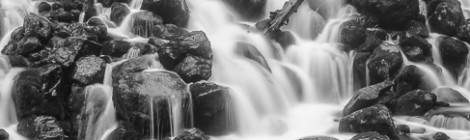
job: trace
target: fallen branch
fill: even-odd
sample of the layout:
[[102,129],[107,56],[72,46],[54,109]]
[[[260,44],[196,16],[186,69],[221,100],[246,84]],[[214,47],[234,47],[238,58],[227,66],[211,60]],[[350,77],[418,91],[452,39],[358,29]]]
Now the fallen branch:
[[279,31],[282,26],[286,25],[288,21],[290,16],[294,13],[298,11],[297,10],[300,6],[304,0],[289,0],[284,4],[283,8],[272,13],[270,23],[269,21],[269,26],[266,31],[265,34],[270,34]]

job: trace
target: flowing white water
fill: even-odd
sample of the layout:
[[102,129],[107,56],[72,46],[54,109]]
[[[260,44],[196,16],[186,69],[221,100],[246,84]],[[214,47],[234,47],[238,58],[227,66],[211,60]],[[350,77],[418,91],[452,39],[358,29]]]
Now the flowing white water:
[[[348,54],[342,51],[336,44],[339,27],[347,15],[338,16],[338,18],[328,22],[328,29],[323,29],[316,42],[306,35],[301,37],[296,37],[297,44],[292,46],[279,58],[275,57],[279,51],[276,47],[271,45],[268,40],[263,38],[261,33],[245,31],[232,20],[238,18],[219,0],[190,0],[188,5],[192,11],[189,27],[192,30],[203,30],[208,36],[214,51],[214,63],[212,80],[232,88],[231,96],[234,101],[238,131],[232,135],[217,138],[215,139],[294,139],[310,135],[338,135],[343,138],[346,136],[337,134],[334,114],[340,109],[339,103],[351,96],[352,92],[352,61],[355,53]],[[240,41],[246,42],[254,45],[268,61],[268,65],[272,69],[271,73],[258,64],[237,55],[234,50],[237,49],[236,43]],[[295,32],[306,29],[309,23],[296,23],[303,20],[294,18],[289,24],[302,25],[302,27],[296,26],[286,27]],[[299,12],[306,15],[312,12],[303,4]],[[294,75],[286,75],[287,71],[293,71]],[[302,101],[296,100],[302,96]],[[347,14],[352,10],[345,10]]]

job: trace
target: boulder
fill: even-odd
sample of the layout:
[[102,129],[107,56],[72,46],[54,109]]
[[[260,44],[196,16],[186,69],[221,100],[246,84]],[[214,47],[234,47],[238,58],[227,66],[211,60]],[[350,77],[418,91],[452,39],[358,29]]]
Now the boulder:
[[343,110],[343,116],[349,115],[350,114],[358,110],[377,104],[380,100],[386,96],[388,89],[389,91],[393,84],[393,82],[389,81],[385,81],[380,83],[363,88],[357,91],[354,95],[349,101],[346,105]]
[[428,80],[427,80],[426,76],[422,70],[417,67],[413,65],[409,65],[409,66],[404,67],[400,73],[396,76],[394,82],[395,80],[394,91],[400,96],[413,90],[418,89],[428,90],[432,90],[436,85],[432,85],[431,83],[427,83]]
[[0,129],[0,140],[9,140],[9,136],[8,132],[3,129]]
[[425,114],[427,112],[432,109],[437,105],[436,102],[436,97],[433,93],[417,89],[419,90],[414,90],[409,92],[404,95],[401,96],[397,99],[396,100],[395,104],[392,108],[392,110],[393,114],[400,115],[420,116]]
[[457,39],[450,37],[444,37],[440,43],[439,46],[440,54],[442,58],[443,64],[451,73],[455,78],[459,76],[463,69],[466,65],[467,60],[467,56],[469,52],[469,50],[465,43]]
[[260,18],[263,16],[264,16],[267,0],[222,0],[228,5],[236,11],[242,17],[249,20],[255,20]]
[[174,138],[171,140],[209,140],[210,138],[210,137],[204,134],[204,132],[196,128],[190,128],[192,129],[187,129],[182,132],[179,134]]
[[211,82],[205,82],[201,81],[190,85],[190,90],[192,97],[193,103],[194,123],[195,127],[200,129],[210,135],[222,135],[227,134],[233,130],[235,123],[232,118],[233,112],[233,105],[228,88],[216,84]]
[[143,0],[143,3],[141,9],[150,11],[157,15],[161,16],[165,24],[174,24],[178,26],[183,27],[187,25],[189,20],[189,8],[186,2],[186,0],[161,0],[157,1],[153,0]]
[[104,55],[108,55],[114,57],[121,57],[128,52],[128,51],[132,46],[132,44],[126,41],[122,40],[110,40],[105,43],[103,48],[102,50],[102,54]]
[[406,36],[405,38],[401,39],[399,44],[403,52],[408,59],[409,60],[415,62],[432,62],[432,53],[431,48],[432,50],[432,45],[428,43],[425,39],[421,37],[416,35],[411,35],[413,36]]
[[79,55],[80,49],[81,51],[84,46],[84,39],[75,37],[68,37],[70,38],[60,39],[53,42],[53,47],[55,48],[49,56],[48,55],[49,59],[58,64],[65,66],[71,66],[78,57]]
[[130,12],[130,10],[125,4],[121,3],[113,3],[111,7],[111,9],[110,20],[114,22],[115,23],[119,26],[124,19]]
[[101,3],[104,7],[108,7],[112,6],[113,3],[129,3],[132,1],[130,0],[98,0],[97,2]]
[[106,67],[106,62],[102,59],[100,57],[92,56],[86,56],[88,57],[83,57],[77,60],[74,71],[73,78],[75,80],[82,84],[87,85],[96,83],[100,83],[102,82],[104,78],[104,74]]
[[428,5],[428,11],[429,23],[432,32],[435,32],[452,36],[456,35],[458,30],[459,26],[463,24],[465,19],[464,18],[463,13],[460,2],[457,0],[430,0],[427,5]]
[[62,140],[67,138],[67,137],[64,133],[64,132],[56,118],[49,116],[33,116],[31,117],[25,118],[20,120],[17,128],[17,132],[22,135],[29,138],[36,140]]
[[369,15],[374,17],[378,19],[380,25],[388,29],[401,29],[406,28],[405,26],[412,20],[419,18],[419,4],[418,0],[405,0],[407,1],[401,0],[348,0],[348,3],[352,5],[361,13],[365,15]]
[[213,55],[210,43],[207,37],[204,32],[199,31],[195,31],[174,39],[168,43],[161,45],[157,45],[159,57],[159,60],[166,69],[171,70],[176,72],[183,78],[185,82],[196,82],[202,80],[207,80],[211,75],[212,63],[212,59]]
[[351,138],[350,140],[390,140],[390,138],[388,136],[382,135],[381,134],[374,131],[370,131],[372,132],[366,132],[358,134]]
[[427,27],[425,23],[418,21],[415,20],[411,21],[408,25],[408,27],[406,31],[407,33],[413,35],[417,35],[421,37],[429,37],[429,32],[430,32]]
[[398,73],[403,63],[403,58],[402,58],[399,46],[394,43],[387,42],[383,42],[378,48],[376,48],[370,57],[367,66],[369,70],[370,84],[374,84],[383,81],[387,79],[392,78]]
[[465,23],[460,26],[458,30],[457,35],[460,39],[467,42],[468,43],[470,43],[470,19],[467,19]]
[[16,108],[17,116],[20,119],[30,116],[37,115],[45,115],[57,117],[61,117],[65,115],[64,114],[63,101],[60,101],[61,93],[58,89],[60,83],[61,69],[56,65],[49,66],[45,66],[41,68],[27,70],[22,72],[17,75],[17,80],[14,82],[11,93],[12,93],[12,98]]
[[468,99],[461,94],[460,92],[455,90],[451,88],[439,88],[434,91],[434,94],[435,92],[437,98],[436,101],[439,102],[456,103],[469,103]]
[[[178,110],[182,120],[178,120],[182,127],[187,126],[188,117],[189,103],[190,95],[186,83],[175,73],[163,70],[161,68],[149,70],[155,60],[154,56],[143,56],[141,57],[133,58],[115,67],[112,74],[113,82],[113,98],[117,119],[130,124],[124,128],[128,129],[133,128],[139,135],[146,136],[150,136],[152,130],[154,130],[153,134],[162,134],[159,136],[169,136],[171,128],[170,123],[169,112],[173,110],[174,114]],[[178,109],[169,110],[169,106],[178,107]],[[159,129],[150,129],[152,121],[154,127]]]
[[346,46],[347,50],[353,50],[359,47],[359,45],[363,44],[365,41],[367,36],[366,33],[366,28],[357,20],[353,19],[342,23],[340,27],[340,42],[344,44]]
[[31,13],[24,18],[23,29],[24,27],[24,36],[29,37],[35,37],[40,40],[41,43],[46,43],[50,38],[52,34],[52,27],[50,21],[45,18],[35,14]]
[[387,33],[385,30],[378,28],[367,28],[367,30],[365,30],[366,37],[364,41],[358,48],[359,51],[370,52],[371,52],[381,45],[386,39],[387,35]]
[[392,139],[398,139],[397,133],[395,129],[395,125],[391,116],[390,112],[387,107],[379,104],[359,110],[341,118],[339,125],[339,132],[352,132],[357,133],[373,131],[377,131],[379,134],[388,136]]
[[46,2],[41,2],[40,4],[39,2],[38,9],[38,13],[42,16],[48,16],[48,14],[50,14],[52,6],[51,8],[51,5]]
[[450,140],[451,138],[446,134],[442,132],[438,132],[436,133],[431,137],[435,140]]

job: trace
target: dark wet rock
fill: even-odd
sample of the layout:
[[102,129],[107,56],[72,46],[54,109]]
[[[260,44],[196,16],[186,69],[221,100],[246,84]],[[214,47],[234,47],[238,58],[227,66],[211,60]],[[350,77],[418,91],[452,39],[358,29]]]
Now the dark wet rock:
[[111,9],[110,20],[117,24],[118,25],[122,24],[121,23],[124,19],[130,12],[130,10],[125,4],[121,3],[113,3],[111,7]]
[[455,90],[451,88],[439,88],[434,91],[437,97],[437,101],[439,102],[456,103],[469,103],[468,99],[465,98],[460,92]]
[[409,0],[405,1],[401,0],[349,0],[348,2],[358,9],[359,12],[365,15],[369,15],[377,18],[381,26],[385,27],[389,29],[401,29],[407,27],[402,27],[407,25],[410,21],[419,17],[419,4],[418,0]]
[[403,68],[403,70],[396,76],[394,81],[395,81],[394,89],[395,91],[398,95],[402,95],[408,92],[416,89],[431,90],[435,85],[431,85],[425,81],[429,81],[425,78],[426,76],[421,69],[413,65],[411,65]]
[[44,46],[37,37],[25,37],[18,40],[11,40],[5,47],[2,51],[3,54],[10,55],[18,55],[27,56],[32,53],[37,51],[43,48]]
[[97,2],[101,3],[104,7],[108,7],[112,6],[112,4],[116,2],[119,3],[129,3],[132,1],[130,0],[98,0]]
[[73,79],[79,82],[79,83],[87,85],[95,83],[99,83],[103,81],[106,64],[106,62],[102,59],[98,57],[94,56],[90,56],[86,57],[83,57],[77,60],[75,64],[75,68],[73,76]]
[[397,128],[396,129],[399,134],[399,135],[403,136],[404,135],[409,135],[411,132],[411,130],[409,126],[407,125],[397,125]]
[[458,30],[457,35],[460,39],[467,42],[468,43],[470,43],[470,19],[467,19],[465,23],[460,26]]
[[357,91],[351,99],[344,108],[343,111],[343,115],[345,116],[351,114],[351,113],[364,108],[374,105],[380,101],[384,96],[386,96],[388,90],[390,90],[390,89],[393,84],[393,82],[389,81],[385,81],[380,83],[363,88]]
[[67,138],[67,137],[64,133],[64,132],[56,118],[49,116],[34,116],[26,118],[20,120],[17,129],[18,133],[29,138],[36,140],[62,140]]
[[147,69],[153,65],[155,57],[151,56],[141,56],[143,57],[134,58],[122,63],[114,68],[112,76],[113,80],[113,99],[116,110],[117,119],[130,124],[124,128],[133,128],[139,135],[150,136],[150,129],[151,119],[158,120],[153,122],[155,127],[160,129],[154,129],[154,134],[161,134],[161,136],[168,136],[170,132],[169,103],[174,103],[181,107],[182,120],[188,120],[187,117],[189,109],[189,95],[186,83],[176,74],[172,72],[160,70],[149,70]]
[[43,16],[47,16],[51,10],[52,7],[46,2],[41,2],[40,4],[39,2],[38,9],[38,13]]
[[[160,63],[167,69],[177,72],[186,82],[194,82],[202,80],[207,80],[211,75],[212,63],[212,59],[213,55],[210,43],[207,37],[204,32],[198,31],[192,32],[177,38],[165,44],[157,45]],[[155,43],[155,39],[151,42]]]
[[127,128],[120,124],[118,128],[117,128],[110,134],[106,140],[142,140],[143,136],[139,134],[134,130],[131,128]]
[[86,37],[88,40],[88,42],[92,41],[100,43],[104,42],[107,38],[107,34],[108,34],[106,25],[105,24],[100,18],[94,17],[92,18],[91,18],[86,22],[87,26],[84,29],[86,33]]
[[224,2],[225,2],[229,5],[236,11],[244,18],[251,20],[255,20],[264,16],[265,9],[267,1],[268,0],[224,0]]
[[418,21],[414,20],[412,21],[408,24],[408,28],[406,32],[409,34],[413,35],[417,35],[421,37],[429,37],[429,33],[428,29],[425,24],[425,23]]
[[436,97],[433,93],[418,89],[418,90],[411,91],[400,97],[396,100],[395,104],[392,108],[392,110],[393,114],[400,115],[420,116],[425,114],[428,111],[432,109],[436,106]]
[[17,75],[17,79],[14,83],[12,91],[12,98],[16,108],[17,116],[19,119],[33,115],[48,115],[52,116],[59,117],[63,116],[63,110],[62,101],[58,101],[61,93],[57,91],[58,84],[60,84],[60,79],[61,70],[56,66],[46,66],[41,68],[28,70],[22,72]]
[[184,130],[174,138],[171,140],[209,140],[210,138],[210,137],[204,134],[204,132],[196,128],[190,128],[192,129],[188,129]]
[[190,90],[192,97],[193,103],[194,123],[195,127],[199,128],[206,133],[210,135],[223,135],[228,133],[234,129],[234,123],[232,118],[233,112],[230,112],[233,110],[232,106],[233,106],[231,98],[229,93],[229,89],[211,82],[198,82],[190,85]]
[[161,16],[165,24],[174,24],[178,26],[183,27],[187,25],[189,20],[189,14],[190,12],[186,0],[161,0],[157,1],[151,0],[144,0],[141,9],[150,11],[157,15]]
[[366,66],[369,56],[370,58],[371,53],[367,52],[357,52],[355,57],[354,58],[353,68],[354,74],[353,72],[354,77],[355,85],[354,84],[355,89],[359,89],[366,86],[367,84],[367,78],[366,80],[367,70],[366,71],[367,66]]
[[428,4],[428,8],[429,24],[431,28],[431,31],[452,36],[457,34],[457,33],[459,26],[463,24],[465,19],[464,18],[460,2],[457,0],[431,0]]
[[128,51],[132,46],[132,44],[126,41],[120,40],[111,40],[107,42],[104,45],[102,52],[102,54],[107,55],[114,57],[122,57],[125,53],[129,52]]
[[425,39],[421,37],[416,35],[411,35],[413,36],[408,36],[402,39],[401,39],[399,44],[403,52],[408,59],[409,60],[415,62],[432,62],[432,50],[431,52],[432,46]]
[[366,28],[361,25],[360,22],[354,19],[344,22],[340,27],[340,42],[347,46],[346,48],[349,48],[346,50],[353,50],[359,47],[359,45],[360,45],[365,42],[366,38]]
[[156,37],[158,37],[164,39],[173,39],[178,37],[179,36],[185,35],[189,33],[189,32],[184,29],[177,26],[173,24],[166,24],[164,25],[158,25],[154,27],[152,31],[153,31],[152,34],[153,35]]
[[236,50],[235,51],[237,54],[255,62],[264,67],[266,70],[271,71],[271,69],[268,64],[265,58],[257,48],[251,44],[244,42],[237,42],[236,46],[237,46]]
[[9,140],[9,136],[8,132],[3,129],[0,129],[0,140]]
[[358,134],[351,138],[351,140],[390,140],[390,138],[388,136],[382,135],[381,134],[374,131],[370,131],[372,132],[366,132]]
[[306,137],[298,139],[299,140],[340,140],[338,139],[333,137],[325,136],[308,136],[310,137]]
[[24,30],[24,36],[29,37],[37,37],[41,42],[42,43],[46,43],[49,38],[51,37],[52,33],[52,29],[50,21],[49,21],[45,18],[35,14],[31,13],[24,18],[24,22],[23,26]]
[[32,63],[28,61],[28,59],[22,56],[16,55],[17,56],[9,55],[8,58],[11,66],[14,67],[29,67],[31,64]]
[[140,11],[142,12],[135,13],[131,16],[132,24],[131,32],[137,35],[144,37],[149,37],[152,35],[152,31],[151,29],[156,25],[162,24],[162,20],[158,15],[154,15],[152,12],[144,11]]
[[206,80],[210,78],[212,73],[212,61],[211,59],[201,58],[203,57],[188,55],[190,56],[187,56],[175,67],[173,71],[174,71],[180,75],[185,81],[186,82],[196,82],[202,80]]
[[385,30],[378,28],[367,28],[369,29],[365,30],[366,38],[363,43],[359,46],[358,50],[361,51],[371,52],[382,44],[382,42],[386,39],[387,33]]
[[398,73],[403,63],[403,59],[400,52],[399,46],[392,43],[387,42],[383,42],[379,47],[375,49],[373,53],[370,57],[367,66],[369,70],[370,81],[372,85],[373,84],[380,82],[393,77]]
[[389,110],[383,105],[376,105],[359,110],[341,118],[339,125],[339,132],[352,132],[359,133],[363,132],[376,131],[382,135],[385,135],[393,139],[397,139],[397,134],[394,123]]
[[451,138],[446,134],[442,132],[438,132],[436,133],[431,137],[435,140],[450,140]]
[[454,77],[458,77],[465,66],[467,61],[467,56],[469,52],[469,50],[465,43],[457,39],[450,37],[444,37],[440,43],[439,48],[443,63],[444,67],[446,67],[451,73]]
[[69,38],[64,39],[60,40],[57,40],[57,42],[53,43],[55,45],[52,47],[56,48],[49,57],[53,61],[64,66],[68,66],[72,65],[79,54],[80,51],[83,47],[84,43],[84,39],[80,38],[71,37]]

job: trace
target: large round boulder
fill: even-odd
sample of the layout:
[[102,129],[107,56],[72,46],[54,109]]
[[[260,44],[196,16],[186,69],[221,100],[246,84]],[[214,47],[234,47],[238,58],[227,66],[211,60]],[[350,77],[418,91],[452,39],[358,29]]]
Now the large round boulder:
[[113,3],[111,7],[110,20],[117,24],[115,25],[120,25],[121,23],[128,14],[130,14],[130,10],[125,4],[121,3]]
[[467,60],[467,56],[469,52],[469,49],[464,42],[461,41],[452,37],[444,37],[440,43],[439,46],[440,56],[441,54],[443,64],[451,73],[454,77],[458,77],[466,65]]
[[459,27],[457,35],[460,39],[467,42],[468,43],[470,43],[470,19],[467,19],[466,22]]
[[437,99],[436,101],[440,102],[455,103],[469,103],[469,100],[458,91],[451,88],[439,88],[434,91],[435,95],[436,93]]
[[421,37],[416,35],[411,35],[413,36],[406,36],[405,38],[401,39],[399,44],[403,52],[408,59],[409,60],[415,62],[432,62],[432,51],[431,53],[432,46],[425,39]]
[[221,135],[229,133],[234,128],[234,124],[231,114],[233,114],[233,106],[228,87],[224,87],[211,82],[198,82],[190,85],[190,91],[192,96],[193,104],[194,122],[194,126],[200,129],[210,135]]
[[141,9],[150,11],[157,15],[161,16],[165,24],[174,24],[178,26],[183,27],[187,25],[189,20],[189,8],[186,2],[186,0],[157,0],[159,1],[151,0],[143,0],[143,3]]
[[354,6],[361,13],[366,15],[370,15],[377,18],[381,26],[385,27],[389,29],[403,29],[410,21],[419,17],[419,4],[418,0],[348,0],[348,2]]
[[439,33],[453,36],[456,35],[459,28],[459,26],[463,24],[465,19],[464,18],[460,2],[457,0],[430,0],[427,5],[428,5],[428,9],[429,13],[428,12],[429,20],[429,24],[431,28],[431,31]]
[[[113,100],[116,111],[117,119],[130,124],[124,128],[132,128],[140,135],[150,138],[150,134],[162,134],[159,136],[169,136],[172,127],[183,128],[186,121],[189,121],[188,117],[190,93],[189,93],[187,84],[175,73],[163,70],[161,68],[149,69],[155,62],[154,56],[143,56],[141,57],[133,58],[115,67],[112,74],[113,82]],[[179,114],[182,116],[173,116],[176,118],[182,119],[177,122],[171,123],[170,114]],[[156,129],[150,129],[152,125]],[[178,124],[183,126],[175,126]]]
[[339,123],[339,132],[350,132],[359,133],[372,131],[376,131],[382,135],[385,135],[393,139],[398,139],[397,133],[395,129],[395,125],[392,118],[391,114],[387,107],[383,105],[378,104],[373,106],[362,109],[354,112],[342,118]]
[[394,43],[387,42],[383,42],[379,47],[375,49],[373,53],[370,57],[367,64],[367,68],[369,69],[370,84],[374,84],[383,81],[387,79],[392,78],[398,73],[403,63],[403,58],[402,58],[399,46]]
[[417,89],[419,90],[414,90],[409,92],[404,95],[400,96],[396,101],[392,109],[393,114],[400,115],[420,116],[425,114],[428,111],[432,109],[436,106],[436,95],[430,92]]
[[387,92],[388,91],[389,91],[393,84],[393,82],[389,81],[385,81],[380,83],[363,88],[357,91],[351,99],[344,108],[343,111],[343,115],[345,116],[351,114],[351,113],[361,109],[364,108],[374,105],[377,103],[386,96]]

